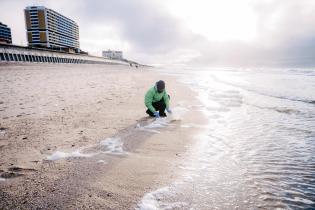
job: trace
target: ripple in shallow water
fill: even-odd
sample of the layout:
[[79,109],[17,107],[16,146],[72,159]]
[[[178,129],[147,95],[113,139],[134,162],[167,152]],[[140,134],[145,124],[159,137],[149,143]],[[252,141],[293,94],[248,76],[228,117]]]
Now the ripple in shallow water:
[[[187,202],[181,209],[210,209],[265,209],[315,209],[315,122],[314,95],[312,86],[315,82],[315,78],[306,77],[301,72],[297,75],[284,70],[280,72],[231,71],[222,73],[218,71],[206,72],[193,72],[181,74],[183,81],[190,85],[194,90],[199,92],[200,98],[205,107],[204,112],[209,118],[209,124],[205,129],[205,135],[197,137],[195,147],[191,149],[186,161],[181,165],[178,179],[169,188],[169,192],[163,198],[162,194],[157,203]],[[218,120],[210,116],[219,116]],[[295,88],[291,88],[293,83]]]

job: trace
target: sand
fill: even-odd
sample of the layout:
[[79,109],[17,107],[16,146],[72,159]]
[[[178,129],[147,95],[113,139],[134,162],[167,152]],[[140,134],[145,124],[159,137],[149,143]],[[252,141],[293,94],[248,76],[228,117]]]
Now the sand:
[[171,107],[199,104],[193,91],[177,82],[176,78],[159,74],[150,68],[133,68],[121,65],[4,65],[0,66],[0,177],[0,209],[134,209],[146,193],[167,185],[178,176],[177,165],[184,157],[186,149],[193,143],[192,137],[199,129],[181,129],[181,125],[188,123],[202,123],[206,121],[197,109],[191,109],[179,120],[172,121],[168,118],[167,126],[160,128],[145,128],[154,120],[146,116],[143,97],[147,89],[160,79],[165,80],[168,92],[171,96]]

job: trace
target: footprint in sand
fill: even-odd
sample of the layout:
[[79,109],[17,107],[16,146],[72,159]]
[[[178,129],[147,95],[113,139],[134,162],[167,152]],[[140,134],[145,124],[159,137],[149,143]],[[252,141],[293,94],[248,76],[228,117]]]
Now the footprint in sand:
[[5,136],[7,128],[1,127],[0,128],[0,138],[4,136]]
[[5,179],[9,179],[18,177],[35,172],[37,171],[35,169],[27,168],[23,168],[15,166],[12,167],[8,168],[7,171],[5,171],[1,170],[0,173],[0,178]]

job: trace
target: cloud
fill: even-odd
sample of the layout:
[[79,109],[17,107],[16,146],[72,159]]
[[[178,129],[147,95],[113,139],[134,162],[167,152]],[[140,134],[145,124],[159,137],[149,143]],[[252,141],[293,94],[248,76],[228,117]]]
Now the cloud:
[[[256,25],[255,38],[249,41],[239,40],[229,40],[221,41],[211,40],[203,34],[197,33],[187,26],[184,21],[173,14],[167,7],[170,0],[135,0],[131,1],[125,0],[79,0],[75,1],[71,0],[58,1],[50,0],[27,0],[23,1],[13,0],[1,0],[1,7],[0,20],[11,26],[14,44],[26,44],[26,40],[23,10],[27,5],[43,5],[55,10],[77,22],[80,28],[80,38],[81,48],[90,52],[95,55],[100,55],[102,50],[111,49],[120,49],[124,51],[126,57],[146,63],[199,65],[244,66],[264,65],[271,66],[315,66],[315,21],[315,2],[311,0],[291,0],[239,1],[255,16],[253,20]],[[230,24],[228,18],[220,23],[220,19],[210,21],[206,19],[202,21],[207,24],[203,27],[208,27],[209,33],[214,32],[220,24]],[[217,0],[213,0],[207,5],[214,7]],[[187,16],[192,15],[191,10],[186,8]],[[217,23],[214,27],[209,23]],[[193,0],[182,0],[186,2]],[[224,9],[221,4],[220,9]],[[238,30],[243,30],[243,26]],[[228,29],[227,25],[223,28]]]
[[82,22],[91,22],[95,25],[102,26],[106,25],[116,29],[116,36],[128,42],[131,48],[136,51],[151,54],[156,54],[160,53],[164,54],[170,51],[181,47],[190,42],[193,37],[192,33],[181,26],[180,22],[178,21],[163,10],[162,6],[155,1],[137,0],[130,1],[120,0],[107,0],[106,2],[99,0],[94,0],[92,4],[90,1],[81,1],[80,8],[79,7]]
[[249,66],[274,66],[307,67],[314,66],[315,62],[315,22],[313,21],[315,17],[315,2],[307,0],[293,1],[295,0],[282,0],[276,1],[271,0],[267,1],[253,1],[250,5],[256,15],[256,20],[257,28],[256,37],[253,41],[248,43],[239,41],[215,42],[211,42],[205,43],[204,47],[198,47],[202,51],[200,57],[191,60],[190,64],[210,65]]

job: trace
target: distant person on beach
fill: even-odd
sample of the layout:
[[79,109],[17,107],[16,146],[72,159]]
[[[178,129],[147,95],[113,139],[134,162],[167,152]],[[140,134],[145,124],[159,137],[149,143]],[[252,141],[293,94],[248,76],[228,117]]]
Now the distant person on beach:
[[169,108],[169,104],[170,96],[166,93],[165,86],[165,82],[161,80],[160,80],[156,82],[155,86],[151,87],[147,92],[145,95],[145,106],[148,108],[146,112],[148,114],[152,117],[156,117],[157,118],[162,117],[166,117],[167,116],[165,112],[165,109],[168,113],[172,113],[171,109]]

